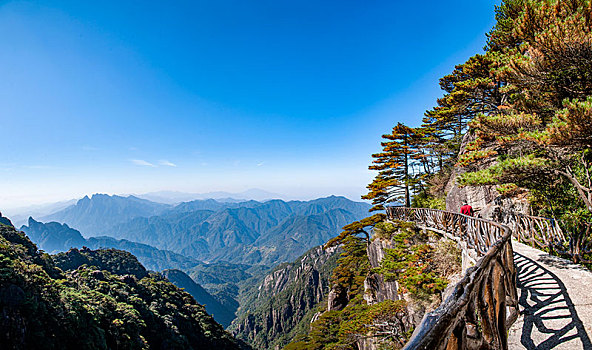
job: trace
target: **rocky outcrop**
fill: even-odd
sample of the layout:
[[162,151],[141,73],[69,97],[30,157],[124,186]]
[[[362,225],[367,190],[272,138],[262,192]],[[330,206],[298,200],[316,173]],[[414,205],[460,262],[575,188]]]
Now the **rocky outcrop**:
[[[393,300],[398,300],[402,298],[398,293],[398,283],[395,281],[385,281],[383,275],[376,273],[369,274],[364,282],[364,290],[365,288],[364,298],[367,302],[370,305],[382,302],[388,299]],[[367,250],[368,257],[372,268],[378,268],[382,259],[384,258],[386,248],[390,248],[390,242],[380,239],[374,239],[368,247]]]
[[2,216],[2,213],[0,213],[0,225],[4,225],[12,227],[14,227],[11,221],[7,218]]
[[[400,322],[399,328],[402,330],[411,330],[417,327],[421,322],[426,314],[436,309],[444,298],[449,294],[462,275],[458,272],[451,276],[447,276],[450,282],[450,287],[443,291],[441,295],[435,294],[431,298],[423,300],[415,299],[408,293],[402,292],[397,281],[387,281],[381,273],[371,272],[367,276],[364,282],[364,298],[369,306],[389,300],[404,300],[406,305],[406,311],[398,318]],[[392,249],[394,245],[391,240],[382,238],[375,238],[367,248],[367,254],[371,265],[374,271],[379,267],[386,254],[386,249]],[[371,350],[375,350],[383,348],[384,344],[384,336],[368,336],[359,338],[357,342],[358,349]],[[438,245],[437,243],[430,240],[430,244]],[[447,239],[443,238],[441,240],[447,241]]]
[[[468,168],[459,167],[455,167],[445,188],[446,195],[446,210],[454,212],[459,212],[461,206],[465,203],[471,204],[477,216],[489,219],[495,219],[498,214],[503,211],[512,211],[524,213],[528,213],[529,209],[528,202],[524,194],[508,198],[501,196],[496,189],[496,186],[472,186],[458,187],[457,180],[460,175],[468,171]],[[468,144],[474,140],[474,134],[468,131],[463,138],[459,154],[460,155],[465,153]],[[477,170],[484,169],[496,163],[494,159],[482,163],[470,170]],[[482,149],[487,150],[487,146]]]
[[327,311],[338,310],[342,310],[348,304],[349,300],[347,290],[338,285],[334,285],[331,289],[328,295],[327,300]]
[[[399,292],[399,286],[397,281],[386,281],[382,274],[374,272],[370,272],[366,277],[364,284],[364,299],[368,305],[374,305],[389,300],[399,300],[404,299],[407,303],[407,309],[405,313],[397,317],[400,323],[399,328],[399,332],[410,331],[420,323],[426,311],[425,305],[418,303],[407,296]],[[381,262],[385,256],[387,249],[393,248],[392,242],[388,240],[380,238],[376,238],[367,246],[367,253],[372,269],[379,268]],[[365,336],[358,339],[356,343],[358,349],[363,350],[376,350],[384,348],[385,344],[385,340],[384,336]],[[389,332],[395,331],[390,324],[384,331]],[[378,324],[375,327],[381,328]]]
[[266,276],[260,284],[249,291],[243,293],[242,307],[238,311],[238,317],[231,325],[229,329],[237,338],[245,340],[256,349],[272,349],[284,346],[300,332],[306,332],[311,319],[315,316],[317,307],[329,290],[329,280],[339,254],[336,249],[324,250],[320,247],[315,247],[302,256],[293,263],[280,265]]

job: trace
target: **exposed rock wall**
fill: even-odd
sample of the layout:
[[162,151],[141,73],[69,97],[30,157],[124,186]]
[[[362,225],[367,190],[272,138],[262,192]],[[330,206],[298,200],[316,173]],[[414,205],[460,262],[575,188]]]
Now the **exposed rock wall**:
[[[466,202],[472,206],[477,216],[489,219],[495,219],[500,211],[507,211],[511,210],[517,212],[528,213],[529,209],[528,203],[524,195],[511,198],[503,198],[497,191],[495,186],[471,186],[459,187],[457,183],[458,177],[470,169],[459,167],[455,167],[445,188],[446,195],[446,210],[454,212],[460,212],[460,207]],[[474,140],[474,136],[471,132],[467,132],[464,136],[459,154],[464,154],[469,143]],[[496,160],[491,160],[480,164],[472,170],[477,170],[486,168],[494,164]]]
[[247,297],[240,303],[245,306],[238,310],[239,316],[229,328],[235,336],[248,342],[256,349],[272,349],[286,345],[298,331],[298,326],[302,325],[302,332],[306,332],[310,321],[315,315],[315,308],[323,299],[329,290],[329,279],[339,254],[336,249],[327,250],[317,247],[308,252],[293,263],[281,265],[266,276],[259,286],[255,289],[246,293]]
[[[399,300],[404,299],[407,303],[407,313],[402,319],[404,329],[408,331],[413,329],[419,325],[426,313],[436,308],[440,302],[440,298],[436,297],[430,302],[419,302],[408,295],[400,292],[398,282],[396,281],[385,281],[383,274],[371,272],[366,278],[364,282],[364,298],[369,306],[375,304],[388,300]],[[393,249],[393,244],[388,240],[377,238],[372,241],[367,249],[368,258],[373,269],[380,267],[380,264],[386,253],[386,249]],[[357,342],[358,349],[363,350],[377,350],[383,348],[383,337],[361,337]]]
[[348,291],[338,285],[334,285],[329,292],[328,296],[327,307],[327,311],[340,310],[344,308],[349,303]]
[[[402,298],[398,293],[398,283],[395,281],[385,281],[383,275],[376,273],[369,274],[364,282],[365,293],[364,294],[364,298],[369,305],[375,304],[389,299],[392,300],[398,300]],[[367,249],[368,257],[372,268],[378,268],[385,254],[385,249],[391,247],[390,242],[380,239],[374,239]]]

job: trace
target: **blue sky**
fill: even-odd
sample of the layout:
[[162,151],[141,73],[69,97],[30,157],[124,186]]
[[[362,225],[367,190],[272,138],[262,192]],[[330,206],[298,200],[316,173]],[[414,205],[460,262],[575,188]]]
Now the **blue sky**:
[[0,121],[2,126],[0,168],[0,209],[9,207],[74,198],[93,193],[138,193],[161,190],[197,192],[259,188],[302,199],[333,194],[359,198],[373,174],[367,170],[373,152],[379,151],[380,136],[399,121],[418,126],[424,113],[441,94],[437,79],[475,53],[481,52],[494,19],[494,1],[427,1],[418,3],[395,1],[218,1],[0,1]]

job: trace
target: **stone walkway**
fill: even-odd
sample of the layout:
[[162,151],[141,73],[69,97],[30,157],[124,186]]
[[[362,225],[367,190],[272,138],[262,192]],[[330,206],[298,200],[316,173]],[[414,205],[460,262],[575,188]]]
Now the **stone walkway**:
[[592,272],[581,266],[564,259],[549,255],[541,251],[514,241],[513,245],[518,276],[517,282],[521,315],[511,328],[509,332],[509,349],[545,350],[550,349],[577,349],[592,350]]

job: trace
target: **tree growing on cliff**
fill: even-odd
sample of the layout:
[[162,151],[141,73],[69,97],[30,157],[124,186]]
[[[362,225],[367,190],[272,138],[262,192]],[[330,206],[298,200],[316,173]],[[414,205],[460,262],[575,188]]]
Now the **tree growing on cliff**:
[[358,236],[363,233],[364,239],[368,245],[370,241],[370,230],[377,224],[384,221],[386,218],[386,214],[379,213],[371,216],[358,221],[356,221],[343,227],[343,231],[337,236],[328,241],[325,245],[325,249],[342,244],[346,238],[353,236]]
[[411,128],[399,122],[389,134],[381,135],[384,140],[381,144],[383,150],[379,153],[373,154],[373,165],[369,166],[369,170],[375,170],[379,171],[374,180],[367,186],[369,193],[361,198],[371,200],[374,206],[371,211],[384,209],[385,204],[397,201],[403,201],[404,205],[409,207],[411,202],[411,190],[413,185],[417,183],[416,175],[420,174],[420,169],[423,155],[420,148],[423,138],[423,132],[419,129]]

